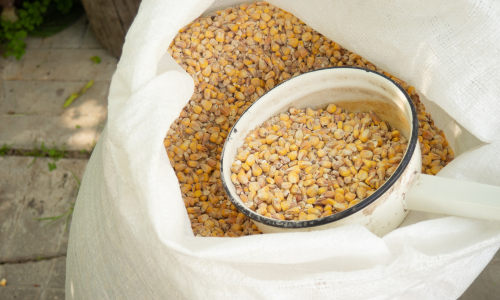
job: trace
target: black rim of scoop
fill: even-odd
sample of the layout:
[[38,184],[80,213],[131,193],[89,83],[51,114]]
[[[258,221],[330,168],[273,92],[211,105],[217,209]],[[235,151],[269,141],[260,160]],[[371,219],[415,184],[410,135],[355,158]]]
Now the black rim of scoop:
[[[297,76],[275,86],[254,102],[247,110],[259,101],[265,100],[264,96],[272,90],[283,84],[287,84],[294,81],[297,77],[305,75],[312,72],[319,72],[332,69],[354,69],[375,74],[384,78],[394,84],[403,94],[406,98],[411,108],[412,120],[412,124],[411,137],[405,155],[393,175],[378,189],[371,195],[364,200],[350,208],[336,213],[329,216],[307,221],[281,220],[272,219],[261,215],[251,210],[242,204],[240,199],[235,199],[230,192],[227,184],[234,185],[229,178],[227,183],[223,176],[224,172],[223,165],[226,142],[224,145],[221,157],[221,168],[220,170],[222,183],[225,191],[229,199],[238,209],[242,213],[254,221],[275,227],[292,229],[305,228],[319,226],[334,222],[345,218],[364,209],[376,201],[382,195],[391,188],[394,184],[401,176],[406,169],[414,153],[418,138],[418,122],[416,109],[410,97],[404,89],[392,79],[384,75],[374,71],[357,67],[341,66],[343,67],[332,67],[311,71]],[[239,118],[234,125],[227,137],[226,141],[230,138],[234,131],[237,131],[238,122],[243,118]]]

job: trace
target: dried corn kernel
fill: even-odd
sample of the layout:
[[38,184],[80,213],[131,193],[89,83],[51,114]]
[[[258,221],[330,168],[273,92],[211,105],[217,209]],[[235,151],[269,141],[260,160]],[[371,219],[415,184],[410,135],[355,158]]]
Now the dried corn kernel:
[[[221,183],[219,161],[224,141],[238,117],[257,99],[274,86],[299,74],[322,68],[346,65],[352,65],[377,71],[384,72],[360,56],[345,49],[313,30],[291,14],[264,2],[246,4],[205,17],[198,18],[180,31],[168,51],[174,58],[192,77],[195,83],[195,93],[167,134],[164,145],[178,176],[181,191],[190,215],[194,217],[193,209],[200,209],[202,214],[213,206],[209,218],[216,226],[208,228],[195,217],[190,218],[195,236],[240,236],[260,233],[252,221],[242,215],[237,221],[237,210],[228,200]],[[304,146],[309,150],[301,153],[300,146],[310,132],[298,134],[300,138],[288,136],[293,139],[289,146],[279,145],[279,151],[269,152],[275,146],[266,143],[265,136],[255,135],[261,145],[242,150],[240,162],[234,169],[237,173],[231,175],[231,181],[243,190],[237,176],[244,175],[250,183],[253,176],[259,185],[282,185],[276,177],[288,179],[292,171],[299,175],[299,181],[293,184],[288,191],[293,194],[290,200],[293,205],[308,197],[299,173],[308,171],[319,187],[316,201],[326,204],[320,218],[345,208],[333,200],[335,193],[328,198],[330,190],[322,192],[322,187],[349,187],[348,191],[359,197],[346,203],[350,207],[361,201],[371,193],[368,185],[360,186],[370,175],[370,169],[375,168],[372,180],[390,176],[396,168],[387,162],[380,164],[383,158],[389,160],[402,151],[383,149],[379,155],[375,149],[382,146],[384,135],[378,138],[367,132],[360,137],[366,128],[348,122],[356,116],[347,114],[333,104],[319,115],[317,123],[303,119],[304,129],[315,130],[323,126],[332,132],[320,133],[321,139],[316,145]],[[394,77],[389,76],[405,88],[417,108],[423,159],[423,172],[434,174],[453,159],[455,154],[440,130],[435,127],[430,115],[426,113],[415,88]],[[364,126],[377,125],[392,138],[391,142],[404,144],[402,135],[392,137],[395,129],[370,112],[369,117],[362,116]],[[373,152],[372,159],[350,159],[355,171],[343,162],[339,165],[331,160],[331,155],[349,155],[344,150],[355,152],[366,150]],[[282,220],[289,219],[306,220],[308,215],[301,207],[298,216],[281,211],[273,204],[274,212],[266,209],[266,216]],[[328,150],[329,142],[322,138],[325,134],[331,137],[337,129],[343,130],[344,138],[338,131],[339,142],[352,135],[355,149],[343,144]],[[351,174],[334,181],[323,177],[343,166],[347,166]],[[261,199],[255,194],[250,201],[243,191],[240,196],[249,208],[256,209]],[[275,174],[283,158],[291,171]],[[277,191],[268,191],[280,202],[290,197]],[[255,162],[250,167],[246,161],[250,154],[254,154]],[[318,162],[310,165],[310,151],[317,151],[314,159]],[[294,122],[284,121],[288,131]],[[347,191],[342,195],[348,201],[350,196]],[[276,131],[268,134],[284,137]],[[289,118],[299,112],[290,111]],[[272,154],[274,160],[265,162]],[[195,200],[194,193],[202,195]],[[309,218],[318,217],[312,213]]]
[[[388,134],[377,125],[383,123],[374,112],[366,113],[350,114],[334,104],[329,104],[325,111],[308,108],[301,110],[293,107],[287,112],[271,118],[262,125],[250,132],[235,158],[232,169],[232,181],[242,188],[240,195],[257,202],[258,206],[251,208],[260,214],[269,217],[287,220],[296,220],[292,215],[299,215],[298,220],[310,220],[320,217],[324,217],[349,208],[365,199],[373,189],[379,188],[394,172],[405,152],[407,145],[393,139],[402,137],[393,126]],[[250,178],[246,174],[250,165],[256,166],[262,158],[273,166]],[[266,147],[262,149],[263,157],[250,154],[260,143],[265,143]],[[444,155],[440,156],[435,148],[429,157],[439,163]],[[358,141],[354,143],[354,128],[361,128]],[[273,212],[263,209],[264,203],[273,204]],[[440,165],[431,165],[431,174],[439,171]],[[388,148],[388,159],[381,160],[381,154]],[[269,193],[274,193],[278,198],[273,202]],[[336,128],[329,124],[337,119]],[[332,119],[331,111],[340,117]],[[301,149],[289,153],[287,149]],[[266,179],[259,182],[260,174]],[[342,183],[342,187],[333,183]],[[285,127],[283,122],[289,122]],[[246,171],[241,171],[240,166]]]

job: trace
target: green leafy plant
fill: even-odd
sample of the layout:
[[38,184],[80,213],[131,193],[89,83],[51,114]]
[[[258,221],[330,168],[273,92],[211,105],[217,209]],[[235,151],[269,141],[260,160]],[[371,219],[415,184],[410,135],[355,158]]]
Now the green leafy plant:
[[54,143],[52,148],[47,148],[42,141],[40,148],[38,148],[36,139],[35,142],[34,149],[28,152],[24,153],[25,156],[33,156],[34,158],[32,162],[28,166],[28,168],[32,166],[38,157],[49,157],[53,159],[52,163],[48,162],[49,171],[53,171],[57,168],[56,163],[59,159],[64,158],[67,152],[64,146],[59,149]]
[[0,149],[0,156],[5,156],[7,154],[14,144],[11,144],[9,145],[5,143]]
[[84,154],[89,155],[91,154],[92,150],[88,151],[90,150],[83,149],[79,151],[80,154]]
[[[75,203],[71,203],[69,208],[68,211],[60,215],[52,217],[38,218],[34,219],[40,221],[49,221],[46,225],[52,224],[54,222],[65,217],[66,217],[65,228],[65,232],[67,231],[67,227],[69,222],[69,218],[70,218],[74,210]],[[75,180],[76,180],[77,184],[75,187],[77,188],[77,195],[81,186],[81,182],[73,171],[71,171]]]
[[95,64],[99,64],[101,62],[101,58],[98,56],[94,56],[90,58]]
[[2,50],[5,57],[13,55],[19,60],[25,53],[26,44],[24,40],[30,32],[34,31],[37,27],[41,25],[44,20],[44,15],[52,6],[64,14],[69,12],[73,5],[74,0],[24,0],[21,8],[17,10],[17,20],[15,21],[4,19],[0,20],[0,42],[2,45]]

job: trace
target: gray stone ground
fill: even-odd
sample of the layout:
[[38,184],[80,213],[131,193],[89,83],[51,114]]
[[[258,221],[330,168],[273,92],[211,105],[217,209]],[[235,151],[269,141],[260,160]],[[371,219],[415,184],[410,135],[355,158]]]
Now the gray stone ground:
[[[69,28],[54,36],[47,38],[27,38],[27,52],[19,62],[14,58],[0,58],[0,147],[6,143],[20,149],[32,149],[35,139],[50,147],[53,143],[57,146],[65,145],[68,150],[89,150],[98,139],[106,120],[107,110],[107,97],[110,82],[118,61],[96,42],[84,16]],[[29,167],[34,157],[0,156],[0,280],[4,278],[8,281],[5,287],[0,286],[0,300],[21,299],[64,299],[66,252],[71,219],[66,230],[66,219],[62,218],[52,223],[35,219],[58,216],[67,213],[75,202],[78,189],[73,173],[81,180],[87,163],[86,159],[62,159],[56,162],[57,169],[49,172],[48,163],[53,161],[49,158],[39,158]],[[69,107],[64,110],[62,106],[69,95],[80,90],[92,79],[96,83]],[[102,63],[96,64],[90,60],[91,56],[99,56]]]
[[[53,143],[58,146],[65,144],[69,150],[89,149],[99,137],[107,116],[107,96],[111,77],[118,61],[103,50],[94,38],[85,17],[69,28],[57,35],[49,38],[27,38],[28,50],[21,60],[0,58],[0,145],[15,143],[15,148],[32,149],[35,139],[49,146]],[[65,218],[51,224],[36,219],[56,216],[67,213],[75,201],[78,188],[73,173],[81,180],[88,160],[76,159],[61,159],[56,163],[57,167],[53,172],[48,169],[49,158],[39,158],[31,167],[32,157],[0,156],[0,280],[4,278],[8,281],[5,287],[0,286],[0,300],[21,299],[64,299],[66,252],[68,237]],[[465,300],[487,300],[500,299],[500,251],[460,299]],[[90,79],[95,81],[94,86],[68,108],[62,109],[63,102],[71,93],[79,91]],[[92,64],[91,56],[99,56],[102,60],[100,64]]]
[[74,176],[81,179],[88,161],[81,159],[63,159],[56,162],[57,169],[49,172],[48,163],[53,161],[49,158],[39,158],[29,167],[33,157],[11,157],[0,157],[0,217],[2,221],[0,229],[0,278],[7,278],[7,285],[0,288],[0,299],[64,299],[65,266],[70,220],[66,229],[66,218],[62,218],[52,223],[35,219],[58,216],[68,213],[75,201],[78,190],[78,183]]
[[[54,36],[46,38],[28,37],[26,54],[18,61],[14,57],[0,58],[0,69],[2,81],[0,88],[0,143],[15,144],[15,148],[32,149],[35,140],[50,145],[54,143],[59,146],[65,144],[69,150],[89,149],[98,139],[106,120],[107,110],[107,96],[111,77],[116,69],[117,59],[113,57],[97,43],[90,29],[86,18],[82,18],[69,28]],[[94,85],[68,108],[62,108],[65,101],[71,94],[82,89],[91,80],[95,80]],[[95,65],[90,58],[98,55],[102,62]]]

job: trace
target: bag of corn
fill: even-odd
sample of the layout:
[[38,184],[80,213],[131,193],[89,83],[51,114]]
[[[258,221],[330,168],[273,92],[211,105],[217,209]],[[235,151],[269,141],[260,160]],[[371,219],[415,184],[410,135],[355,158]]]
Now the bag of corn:
[[[265,91],[295,75],[315,69],[346,64],[382,70],[396,79],[412,93],[417,89],[425,109],[421,126],[432,122],[444,132],[455,157],[436,175],[500,186],[500,160],[495,156],[500,150],[500,56],[496,55],[500,44],[499,5],[493,1],[458,0],[450,4],[427,0],[410,2],[378,1],[274,0],[245,5],[243,1],[174,1],[144,0],[127,36],[122,56],[110,88],[108,122],[87,167],[74,212],[68,249],[66,293],[68,299],[457,299],[481,271],[500,246],[500,223],[411,212],[400,228],[381,238],[356,225],[306,233],[261,234],[226,201],[217,181],[218,152],[234,118]],[[207,135],[207,123],[218,125],[217,134]],[[192,156],[199,152],[211,155]]]

